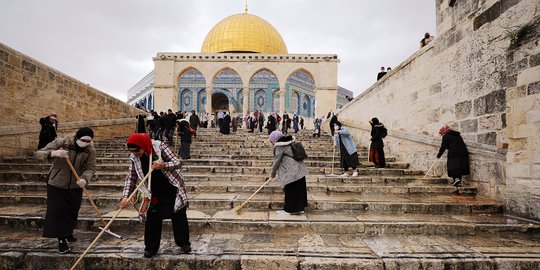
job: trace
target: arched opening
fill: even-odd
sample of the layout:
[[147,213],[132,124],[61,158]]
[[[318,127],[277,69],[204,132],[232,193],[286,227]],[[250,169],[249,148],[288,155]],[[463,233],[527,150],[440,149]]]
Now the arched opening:
[[312,107],[311,100],[308,95],[304,95],[302,99],[302,112],[305,112],[305,115],[309,116],[307,117],[312,117]]
[[[178,79],[178,88],[179,94],[178,111],[187,111],[196,110],[204,113],[204,106],[201,106],[200,91],[205,89],[206,81],[202,73],[197,70],[193,68],[189,68],[182,72]],[[194,98],[197,98],[197,101],[195,102]]]
[[[305,100],[312,101],[315,99],[315,82],[311,74],[304,70],[298,70],[290,75],[287,80],[285,86],[286,90],[285,101],[285,106],[288,110],[296,113],[301,116],[312,117],[312,107],[308,106],[309,102],[306,104],[305,109],[303,104]],[[288,97],[291,97],[291,101],[288,100]]]
[[[238,112],[242,112],[242,105],[237,99],[238,93],[241,93],[242,89],[242,80],[239,74],[235,71],[231,69],[227,68],[221,71],[215,76],[213,80],[212,101],[212,110],[214,111],[218,109],[221,110],[228,110],[233,113]],[[214,98],[218,98],[221,100],[217,103],[214,103]],[[222,95],[215,96],[215,94],[219,93]],[[226,101],[227,102],[226,106],[222,103]]]
[[280,109],[280,91],[279,89],[275,89],[273,92],[272,97],[272,112],[278,112]]
[[[266,69],[262,69],[257,72],[251,77],[249,85],[250,92],[250,102],[248,107],[252,110],[258,110],[264,112],[266,112],[274,110],[272,104],[267,101],[273,100],[272,91],[274,89],[279,88],[279,83],[277,78],[274,73]],[[278,102],[278,106],[274,109],[279,110],[279,99]]]
[[216,92],[212,94],[212,111],[229,111],[229,99],[226,94],[225,94],[221,92]]

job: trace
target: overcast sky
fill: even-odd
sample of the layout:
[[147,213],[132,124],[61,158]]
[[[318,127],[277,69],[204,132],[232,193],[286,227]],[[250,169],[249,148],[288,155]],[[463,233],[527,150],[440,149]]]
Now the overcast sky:
[[[102,91],[126,102],[128,90],[154,68],[152,58],[158,52],[199,52],[205,37],[212,27],[225,17],[244,12],[244,0],[90,0],[0,0],[0,42],[9,46]],[[259,16],[273,25],[282,36],[290,53],[337,54],[340,59],[338,84],[354,92],[356,96],[372,85],[381,66],[396,66],[416,51],[420,40],[426,31],[435,34],[435,0],[249,0],[249,13]]]

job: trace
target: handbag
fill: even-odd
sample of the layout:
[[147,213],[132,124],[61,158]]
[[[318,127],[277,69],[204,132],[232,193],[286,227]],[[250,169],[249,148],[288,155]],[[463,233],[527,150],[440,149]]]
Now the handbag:
[[151,197],[151,193],[146,186],[142,186],[137,192],[136,196],[135,194],[133,205],[136,210],[138,213],[138,217],[140,221],[144,223],[146,220],[146,216],[148,211],[150,207]]
[[[150,190],[149,187],[151,187],[151,179],[152,175],[150,174],[148,178],[148,187],[144,185],[141,186],[137,192],[133,199],[133,205],[135,209],[138,213],[138,217],[141,222],[145,223],[148,210],[149,210],[151,203],[151,199],[152,195]],[[150,169],[152,163],[152,159],[149,159],[149,167]]]
[[190,124],[189,129],[189,133],[190,131],[191,135],[195,135],[196,131],[193,127],[192,128]]

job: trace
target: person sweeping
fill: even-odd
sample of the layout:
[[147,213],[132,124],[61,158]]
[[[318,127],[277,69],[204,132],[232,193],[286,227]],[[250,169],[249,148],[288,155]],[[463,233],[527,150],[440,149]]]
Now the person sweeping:
[[276,211],[277,214],[293,214],[298,215],[304,213],[304,210],[307,205],[307,195],[306,178],[307,170],[303,161],[294,160],[291,144],[295,141],[292,136],[284,136],[281,131],[273,131],[268,138],[273,145],[273,156],[274,156],[271,174],[271,178],[276,178],[279,183],[284,187],[285,197],[284,209]]
[[460,132],[452,130],[449,126],[446,125],[440,128],[439,133],[442,137],[442,141],[437,157],[438,159],[442,156],[446,149],[448,149],[447,162],[447,168],[448,176],[453,179],[452,186],[461,186],[462,182],[462,175],[470,175],[469,154],[467,148],[460,134]]
[[[50,238],[57,238],[59,246],[59,253],[63,254],[70,251],[69,243],[78,241],[73,235],[73,231],[75,227],[82,201],[82,188],[87,185],[87,179],[91,179],[95,173],[96,156],[96,152],[91,143],[95,134],[91,128],[85,127],[78,130],[74,137],[59,138],[49,143],[44,147],[35,153],[34,157],[39,160],[45,160],[53,157],[53,161],[47,183],[47,209],[43,229],[43,237]],[[67,158],[72,164],[80,178],[78,182],[65,159]]]
[[144,238],[145,248],[143,257],[150,258],[157,254],[160,244],[163,219],[171,219],[174,238],[176,245],[180,246],[182,253],[191,253],[191,244],[189,240],[189,230],[186,209],[188,205],[187,193],[181,171],[182,162],[164,142],[152,140],[147,134],[135,133],[129,136],[127,140],[127,145],[128,149],[131,153],[130,158],[130,165],[125,182],[123,193],[123,197],[120,203],[120,207],[124,208],[133,203],[127,199],[135,188],[137,180],[142,180],[152,167],[151,178],[149,181],[149,186],[151,194],[150,206],[146,215]]

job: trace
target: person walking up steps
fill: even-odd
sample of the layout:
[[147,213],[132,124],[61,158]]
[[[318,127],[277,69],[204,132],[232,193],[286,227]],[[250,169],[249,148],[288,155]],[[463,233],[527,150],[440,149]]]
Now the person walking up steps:
[[[35,158],[39,160],[45,160],[48,158],[54,158],[47,183],[47,209],[45,219],[43,226],[43,237],[50,238],[57,238],[59,246],[59,253],[63,254],[70,251],[68,244],[76,242],[78,240],[72,235],[77,221],[82,199],[83,187],[87,185],[87,181],[95,175],[96,153],[95,148],[91,145],[94,135],[93,129],[85,127],[78,130],[74,137],[59,138],[51,142],[34,154]],[[68,164],[66,158],[71,161],[80,179],[77,181]]]
[[379,122],[378,118],[372,118],[370,122],[372,127],[371,132],[371,142],[369,154],[369,160],[375,164],[375,168],[386,168],[384,151],[383,149],[384,145],[383,138],[385,138],[387,134],[387,131],[383,124]]
[[442,137],[442,141],[440,149],[436,157],[439,158],[442,156],[446,149],[448,149],[447,162],[447,166],[448,176],[453,179],[452,186],[461,186],[462,180],[462,175],[470,175],[469,154],[467,148],[461,136],[460,137],[460,132],[452,130],[449,126],[446,125],[440,129],[439,133]]
[[272,168],[271,177],[276,179],[284,188],[285,198],[284,209],[276,211],[277,214],[303,214],[305,209],[307,206],[307,194],[306,179],[307,169],[303,161],[298,161],[293,158],[294,155],[291,144],[295,141],[292,136],[284,136],[281,131],[274,131],[269,135],[268,139],[273,145],[273,156],[274,158]]
[[187,120],[183,119],[182,118],[179,122],[178,126],[178,134],[180,137],[180,143],[181,143],[179,151],[179,156],[183,159],[189,159],[191,158],[190,153],[190,146],[192,142],[192,134],[190,130],[190,125]]
[[344,173],[340,176],[346,177],[349,176],[349,170],[353,170],[352,175],[355,178],[358,174],[357,168],[360,164],[355,143],[348,129],[342,125],[338,120],[334,128],[335,132],[334,139],[334,148],[339,147],[340,157],[340,166],[344,169]]
[[39,137],[38,150],[44,147],[49,143],[55,140],[57,136],[58,122],[57,118],[57,114],[53,112],[48,116],[41,118],[40,119],[40,124],[42,128],[41,129]]

